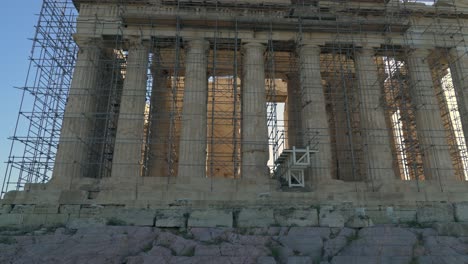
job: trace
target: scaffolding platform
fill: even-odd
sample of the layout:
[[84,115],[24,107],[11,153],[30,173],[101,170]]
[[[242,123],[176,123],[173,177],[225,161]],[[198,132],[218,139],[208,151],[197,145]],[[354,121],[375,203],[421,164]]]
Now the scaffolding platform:
[[276,169],[274,174],[280,177],[284,178],[288,183],[288,187],[305,187],[304,170],[311,166],[311,154],[317,153],[319,150],[311,149],[307,146],[306,148],[296,148],[294,145],[292,149],[284,149],[277,159],[275,161]]

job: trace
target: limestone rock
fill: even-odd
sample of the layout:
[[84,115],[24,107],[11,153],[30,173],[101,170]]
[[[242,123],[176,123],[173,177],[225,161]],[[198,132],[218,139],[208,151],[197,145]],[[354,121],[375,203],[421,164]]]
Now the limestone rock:
[[288,258],[287,263],[288,264],[309,264],[313,261],[311,257],[305,256],[292,256]]

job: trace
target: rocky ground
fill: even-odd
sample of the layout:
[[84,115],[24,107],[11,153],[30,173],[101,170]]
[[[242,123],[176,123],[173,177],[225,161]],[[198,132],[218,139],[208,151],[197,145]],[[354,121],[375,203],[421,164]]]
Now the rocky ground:
[[90,227],[75,229],[68,229],[64,227],[44,228],[37,230],[28,230],[0,229],[0,263],[125,263],[129,264],[164,263],[252,263],[269,264],[277,263],[300,264],[304,263],[323,264],[374,264],[378,263],[387,264],[445,264],[468,263],[468,236],[457,236],[465,234],[465,225],[461,226],[441,225],[429,228],[414,227],[378,226],[359,229],[314,227],[278,227],[242,229],[238,228],[192,228],[188,230],[170,229],[160,229],[152,227],[118,226]]

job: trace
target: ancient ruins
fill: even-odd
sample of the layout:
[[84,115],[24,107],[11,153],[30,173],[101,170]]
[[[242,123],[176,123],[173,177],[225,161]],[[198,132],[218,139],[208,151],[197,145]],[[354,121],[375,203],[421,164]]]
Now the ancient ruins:
[[19,114],[19,126],[28,128],[16,132],[2,190],[0,224],[38,224],[118,217],[135,225],[178,226],[219,226],[306,225],[342,226],[358,216],[374,222],[468,220],[468,87],[468,4],[460,0],[416,1],[381,0],[329,1],[295,1],[275,0],[253,1],[225,0],[213,1],[159,0],[84,0],[64,1],[45,0],[41,13],[31,61],[33,70],[24,91],[33,101],[26,101]]

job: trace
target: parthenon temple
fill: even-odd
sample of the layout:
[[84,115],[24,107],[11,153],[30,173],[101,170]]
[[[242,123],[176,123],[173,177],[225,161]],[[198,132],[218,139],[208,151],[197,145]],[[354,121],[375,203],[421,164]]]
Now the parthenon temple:
[[468,201],[468,3],[460,0],[417,1],[371,0],[338,1],[334,0],[270,0],[254,1],[232,0],[202,1],[174,0],[87,0],[59,1],[45,0],[31,59],[35,75],[24,88],[26,94],[34,98],[32,105],[22,106],[19,117],[28,128],[15,134],[2,190],[3,204],[49,203],[58,204],[90,204],[140,206],[164,206],[175,203],[192,203],[203,206],[262,202],[272,204],[343,202],[365,205],[429,201]]

